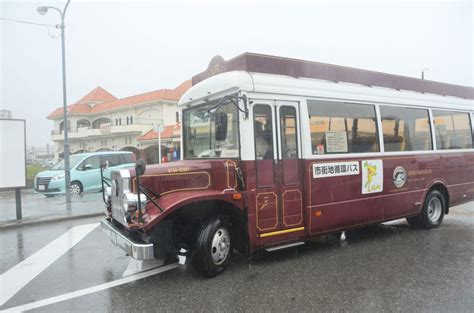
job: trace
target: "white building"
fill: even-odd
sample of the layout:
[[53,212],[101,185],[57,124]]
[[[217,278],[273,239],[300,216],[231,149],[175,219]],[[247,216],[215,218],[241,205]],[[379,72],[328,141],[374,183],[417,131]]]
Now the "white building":
[[[179,149],[179,127],[175,127],[179,122],[180,112],[176,104],[184,92],[190,88],[192,82],[189,80],[184,82],[174,89],[162,89],[119,99],[100,87],[94,89],[75,103],[68,106],[69,132],[70,151],[72,154],[85,152],[126,150],[135,152],[138,157],[146,158],[149,163],[155,163],[157,159],[158,145],[157,136],[153,130],[155,125],[163,125],[165,130],[178,129],[178,132],[165,131],[162,135],[162,155],[166,156],[175,149]],[[55,145],[54,152],[55,158],[62,158],[64,135],[63,109],[60,107],[46,117],[54,122],[54,127],[51,138]],[[144,135],[144,140],[138,140]]]

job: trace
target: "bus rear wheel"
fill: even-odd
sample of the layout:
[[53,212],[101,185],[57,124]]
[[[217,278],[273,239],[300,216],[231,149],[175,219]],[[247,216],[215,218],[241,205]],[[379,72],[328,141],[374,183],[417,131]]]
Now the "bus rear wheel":
[[446,211],[446,203],[445,196],[441,192],[437,190],[432,190],[428,195],[425,200],[422,210],[418,216],[412,217],[407,218],[408,223],[412,226],[427,228],[428,229],[435,228],[441,225]]
[[224,272],[231,258],[233,247],[228,224],[222,217],[210,218],[205,225],[201,229],[197,235],[197,239],[195,244],[193,256],[193,263],[196,270],[205,276],[210,277],[214,277]]

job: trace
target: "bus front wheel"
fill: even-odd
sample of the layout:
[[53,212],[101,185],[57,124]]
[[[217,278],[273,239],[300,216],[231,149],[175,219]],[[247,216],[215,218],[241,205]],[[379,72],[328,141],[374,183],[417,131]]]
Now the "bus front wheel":
[[222,217],[210,218],[201,229],[197,235],[197,239],[195,244],[193,256],[193,264],[197,271],[208,277],[213,277],[218,275],[225,270],[231,258],[233,248],[228,223]]
[[437,190],[432,190],[428,195],[425,200],[423,207],[419,215],[412,217],[407,218],[408,223],[413,226],[423,227],[429,229],[438,227],[442,223],[446,209],[446,201],[444,196],[441,192]]

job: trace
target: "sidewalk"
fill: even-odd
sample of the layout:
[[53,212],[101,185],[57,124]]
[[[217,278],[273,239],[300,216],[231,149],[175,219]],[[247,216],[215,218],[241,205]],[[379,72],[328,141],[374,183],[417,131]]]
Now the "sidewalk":
[[51,198],[47,198],[43,195],[34,193],[33,189],[26,189],[21,191],[22,200],[22,214],[23,218],[20,222],[16,220],[16,208],[15,195],[14,191],[4,192],[0,192],[0,228],[10,226],[46,222],[51,220],[66,219],[91,216],[95,215],[99,216],[104,213],[105,208],[101,193],[86,194],[72,198],[69,206],[66,204],[64,196],[56,196]]

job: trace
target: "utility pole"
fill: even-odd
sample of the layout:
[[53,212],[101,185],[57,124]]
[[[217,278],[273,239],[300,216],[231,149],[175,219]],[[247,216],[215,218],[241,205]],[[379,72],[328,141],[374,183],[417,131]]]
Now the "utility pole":
[[428,71],[428,68],[423,68],[421,72],[421,79],[424,80],[425,78],[425,72]]
[[63,103],[64,135],[64,146],[63,151],[64,157],[65,185],[66,203],[71,203],[70,184],[70,173],[69,150],[68,133],[69,129],[69,125],[67,107],[66,82],[65,41],[65,15],[68,7],[71,0],[68,0],[63,10],[62,11],[56,7],[46,6],[42,6],[37,8],[37,12],[41,15],[45,15],[48,11],[48,9],[52,9],[60,13],[61,20],[61,24],[55,26],[61,30],[61,38],[62,60],[62,74],[63,96]]

